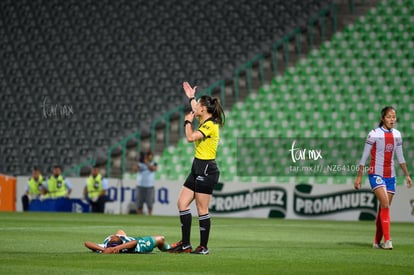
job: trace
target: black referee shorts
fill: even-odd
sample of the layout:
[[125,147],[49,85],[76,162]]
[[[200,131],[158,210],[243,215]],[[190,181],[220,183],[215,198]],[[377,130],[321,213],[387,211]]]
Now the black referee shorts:
[[218,182],[219,178],[219,171],[215,160],[202,160],[195,158],[192,164],[191,172],[185,181],[184,186],[197,193],[212,194],[214,186]]

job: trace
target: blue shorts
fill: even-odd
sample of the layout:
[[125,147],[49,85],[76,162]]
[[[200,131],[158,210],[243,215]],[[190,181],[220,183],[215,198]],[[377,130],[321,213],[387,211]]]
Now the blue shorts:
[[373,191],[378,188],[381,187],[386,187],[387,192],[390,193],[395,194],[396,180],[396,178],[394,177],[389,178],[385,178],[381,176],[373,174],[371,174],[369,175],[368,176],[370,184],[370,185]]

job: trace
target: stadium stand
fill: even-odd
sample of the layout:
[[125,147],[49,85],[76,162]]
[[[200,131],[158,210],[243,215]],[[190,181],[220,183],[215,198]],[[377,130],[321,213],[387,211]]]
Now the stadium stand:
[[[405,136],[405,146],[412,147],[412,131],[414,124],[411,113],[414,109],[412,88],[414,77],[414,33],[412,28],[414,21],[414,1],[392,1],[382,2],[341,32],[337,32],[330,41],[326,41],[319,49],[314,49],[310,54],[288,69],[284,75],[275,77],[270,85],[263,86],[258,93],[249,95],[245,102],[234,105],[227,117],[228,124],[222,133],[221,148],[217,160],[221,169],[221,180],[241,182],[261,181],[268,182],[289,182],[290,177],[276,177],[287,174],[280,170],[278,155],[286,154],[287,146],[281,148],[286,150],[279,154],[277,147],[266,146],[266,138],[273,140],[282,140],[286,138],[311,138],[325,141],[336,138],[354,140],[350,143],[341,141],[339,149],[331,146],[330,150],[337,150],[338,158],[352,159],[355,164],[361,156],[364,140],[368,132],[378,124],[380,110],[387,105],[393,105],[399,113],[399,122],[398,128]],[[184,151],[191,147],[185,141],[181,141],[176,148],[171,147],[160,158],[160,178],[175,179],[183,179],[186,175],[192,155]],[[294,179],[298,181],[325,183],[351,183],[354,178],[354,173],[345,176],[309,177]],[[414,166],[414,155],[412,150],[404,150],[410,167]],[[269,150],[274,153],[274,158],[267,158]],[[245,138],[243,146],[239,146],[241,138]],[[175,166],[169,162],[173,157]],[[405,181],[399,180],[400,185]],[[271,170],[264,170],[267,166]]]
[[[0,44],[1,134],[0,171],[7,174],[21,175],[29,173],[31,165],[37,164],[47,171],[53,164],[60,163],[67,168],[86,159],[100,160],[105,164],[107,148],[115,141],[137,131],[148,135],[151,123],[157,116],[178,105],[185,103],[180,86],[183,80],[188,80],[201,87],[207,87],[219,79],[231,77],[236,67],[272,46],[277,39],[297,28],[305,30],[311,16],[331,1],[314,0],[304,1],[261,0],[257,1],[241,0],[211,1],[181,0],[167,1],[156,0],[150,1],[38,0],[0,1]],[[114,155],[119,154],[120,150],[114,150]]]

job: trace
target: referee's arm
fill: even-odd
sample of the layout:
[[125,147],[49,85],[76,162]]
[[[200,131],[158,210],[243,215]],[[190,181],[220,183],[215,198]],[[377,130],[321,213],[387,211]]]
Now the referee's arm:
[[192,128],[191,123],[189,120],[186,120],[185,125],[185,132],[186,138],[188,142],[193,142],[200,139],[204,138],[204,134],[200,131],[198,130],[194,131]]

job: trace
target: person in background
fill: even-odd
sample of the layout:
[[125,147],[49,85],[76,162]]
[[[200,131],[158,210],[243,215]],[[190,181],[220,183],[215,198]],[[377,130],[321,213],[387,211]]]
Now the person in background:
[[45,185],[44,193],[46,198],[50,198],[54,199],[61,198],[69,198],[70,195],[72,190],[72,186],[69,180],[65,178],[61,175],[62,171],[62,167],[59,165],[55,165],[53,168],[53,173],[48,179]]
[[92,208],[92,212],[97,213],[104,213],[105,208],[105,204],[107,200],[108,183],[107,179],[102,177],[99,167],[96,164],[91,171],[91,175],[87,178],[85,188],[84,186],[83,194],[84,198],[88,201]]
[[44,192],[44,179],[39,168],[40,167],[35,166],[32,170],[32,174],[31,178],[29,178],[25,192],[21,199],[22,201],[23,211],[28,211],[29,209],[30,201],[34,199],[39,199],[40,197]]
[[[390,207],[396,188],[396,177],[394,165],[394,155],[396,155],[401,168],[405,176],[406,184],[409,189],[412,185],[412,180],[409,174],[403,154],[402,143],[402,135],[394,126],[397,120],[395,108],[387,106],[381,110],[381,118],[378,127],[370,132],[367,137],[362,157],[359,163],[359,168],[357,176],[354,182],[354,189],[361,189],[362,175],[366,160],[370,155],[370,163],[368,173],[368,177],[371,188],[379,201],[379,207],[376,220],[376,232],[372,248],[393,249],[393,246],[390,234]],[[384,238],[384,243],[381,243],[382,238]]]
[[152,215],[154,201],[155,199],[155,190],[154,186],[155,178],[155,173],[157,170],[157,163],[153,161],[153,154],[150,150],[145,153],[141,153],[139,162],[135,165],[134,170],[137,174],[136,200],[137,214],[143,214],[143,207],[145,202],[148,210],[148,214]]
[[109,236],[104,239],[103,244],[99,244],[88,241],[84,243],[86,247],[94,252],[109,254],[126,253],[151,253],[156,246],[160,251],[165,251],[169,249],[170,245],[166,242],[165,237],[160,235],[140,237],[133,237],[127,236],[123,230],[118,230],[117,233]]

